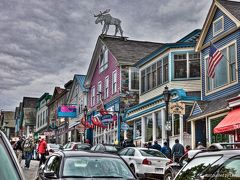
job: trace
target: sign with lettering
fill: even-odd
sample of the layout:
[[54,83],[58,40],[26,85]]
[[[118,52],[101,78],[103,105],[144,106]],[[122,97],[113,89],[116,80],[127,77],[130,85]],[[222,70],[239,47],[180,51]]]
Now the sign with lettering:
[[169,106],[169,113],[172,114],[179,114],[184,115],[185,113],[185,104],[180,102],[176,102],[174,103],[170,103]]

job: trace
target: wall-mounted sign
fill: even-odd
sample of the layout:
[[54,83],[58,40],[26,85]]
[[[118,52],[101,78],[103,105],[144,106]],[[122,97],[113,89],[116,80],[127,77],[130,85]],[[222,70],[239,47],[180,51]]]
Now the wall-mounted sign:
[[77,116],[76,110],[76,106],[70,106],[62,105],[64,106],[59,106],[58,109],[58,117],[65,117],[76,118]]
[[172,114],[179,114],[184,115],[185,113],[185,104],[180,102],[176,102],[174,103],[170,103],[169,106],[169,113]]
[[126,123],[122,123],[121,125],[121,129],[124,130],[128,130],[129,129],[129,125]]
[[103,124],[107,124],[113,122],[113,119],[112,114],[104,114],[106,115],[102,115],[101,120]]

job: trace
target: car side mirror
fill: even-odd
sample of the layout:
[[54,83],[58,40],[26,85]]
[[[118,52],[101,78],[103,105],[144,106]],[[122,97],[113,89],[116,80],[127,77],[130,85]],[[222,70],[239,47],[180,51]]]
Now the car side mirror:
[[44,171],[44,177],[54,177],[55,176],[55,172],[53,171]]

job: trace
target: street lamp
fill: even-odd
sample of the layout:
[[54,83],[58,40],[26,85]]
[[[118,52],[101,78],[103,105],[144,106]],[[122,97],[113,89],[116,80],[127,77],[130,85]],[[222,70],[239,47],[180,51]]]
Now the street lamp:
[[85,138],[86,124],[87,118],[87,114],[88,110],[86,105],[83,110],[84,114],[85,121],[84,122],[85,126],[84,124],[84,144],[85,142]]
[[165,88],[163,92],[165,104],[166,106],[165,121],[167,122],[165,122],[167,129],[167,144],[169,148],[169,133],[170,135],[169,131],[171,131],[171,122],[170,122],[168,117],[169,115],[168,109],[170,97],[170,91],[169,91],[167,86],[165,86]]

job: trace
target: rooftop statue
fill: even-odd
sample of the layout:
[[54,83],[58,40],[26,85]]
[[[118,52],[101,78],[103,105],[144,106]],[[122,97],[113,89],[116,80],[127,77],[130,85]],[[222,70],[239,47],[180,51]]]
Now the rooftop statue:
[[115,25],[115,35],[114,33],[115,37],[117,33],[119,30],[122,38],[123,36],[123,31],[121,27],[121,20],[118,19],[113,17],[109,14],[110,10],[111,9],[108,9],[103,12],[100,11],[100,13],[96,15],[94,13],[94,17],[97,17],[96,21],[95,19],[95,24],[101,23],[101,25],[103,21],[104,23],[104,25],[102,30],[102,34],[107,34],[109,27],[109,25]]

